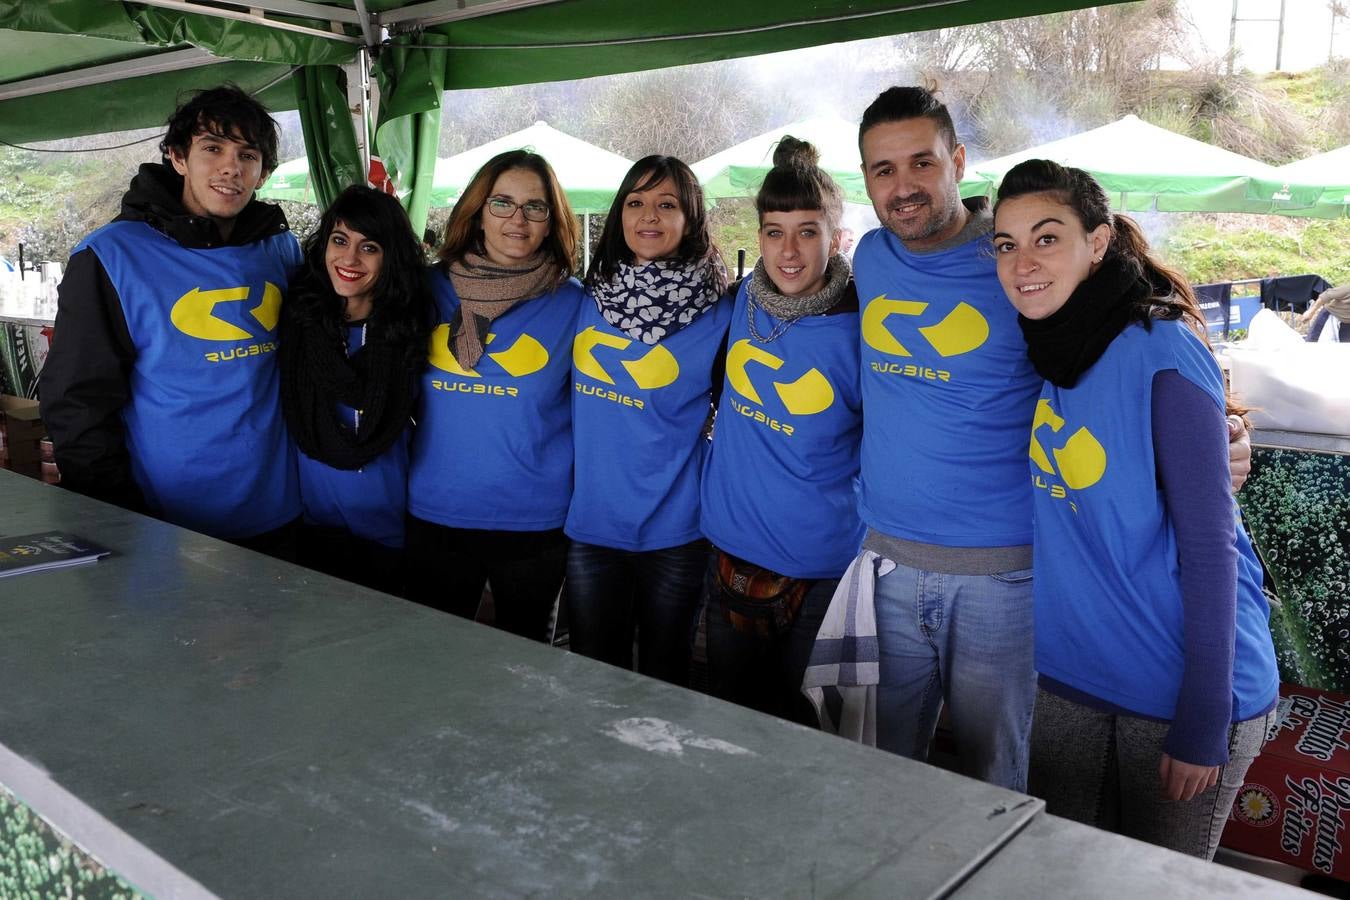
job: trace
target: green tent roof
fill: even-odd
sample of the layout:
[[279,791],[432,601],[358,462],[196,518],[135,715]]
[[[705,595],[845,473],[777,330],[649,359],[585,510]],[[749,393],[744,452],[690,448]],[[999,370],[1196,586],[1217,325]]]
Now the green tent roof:
[[[281,80],[292,67],[346,63],[355,59],[361,43],[378,43],[380,28],[389,29],[394,45],[435,45],[436,58],[444,63],[445,89],[496,86],[578,78],[751,55],[794,48],[1098,5],[1084,0],[749,0],[737,3],[692,1],[636,7],[628,0],[364,0],[370,18],[363,23],[354,0],[255,0],[228,6],[197,0],[146,0],[138,3],[103,0],[0,0],[0,139],[17,143],[161,125],[173,108],[180,90],[233,80],[251,92],[272,85],[260,96],[274,110],[296,108],[293,88]],[[439,91],[423,100],[428,110],[440,103]]]
[[531,126],[447,158],[437,160],[431,200],[433,206],[451,206],[481,166],[498,153],[518,149],[529,149],[543,156],[553,168],[575,212],[579,214],[607,212],[617,189],[633,162],[626,158],[561,132],[541,121]]
[[1006,171],[1026,159],[1043,158],[1089,171],[1107,192],[1115,208],[1127,211],[1207,212],[1270,212],[1270,202],[1262,200],[1254,187],[1255,179],[1272,176],[1276,169],[1269,165],[1173,132],[1128,115],[1116,122],[995,159],[967,164],[961,187],[963,196],[993,196]]
[[834,117],[821,117],[803,120],[776,128],[707,157],[691,167],[701,183],[708,198],[749,197],[756,194],[764,177],[771,168],[774,150],[786,134],[812,143],[821,155],[819,165],[839,183],[848,201],[868,204],[857,143],[857,124]]
[[1322,218],[1338,218],[1350,215],[1350,145],[1308,158],[1277,168],[1273,178],[1260,179],[1256,189],[1270,200],[1273,211],[1288,215],[1299,215]]
[[[561,132],[541,121],[533,125],[453,156],[436,160],[431,200],[431,206],[451,206],[479,168],[497,153],[517,149],[529,149],[545,157],[553,168],[576,214],[607,212],[616,190],[632,163],[628,159]],[[306,158],[302,157],[282,163],[257,193],[262,199],[316,203],[309,179],[309,166]]]

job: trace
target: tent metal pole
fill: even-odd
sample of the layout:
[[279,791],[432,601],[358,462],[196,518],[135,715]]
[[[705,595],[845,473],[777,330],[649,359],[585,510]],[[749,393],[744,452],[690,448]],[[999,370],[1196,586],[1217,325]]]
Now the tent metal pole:
[[128,60],[14,82],[0,86],[0,101],[105,83],[130,78],[223,63],[231,60],[213,56],[204,49],[193,48],[156,54]]
[[[275,29],[293,32],[353,44],[360,43],[362,39],[347,35],[341,31],[326,31],[266,17],[264,15],[206,6],[184,0],[137,0],[144,5],[169,9],[190,13],[252,23]],[[332,15],[319,17],[329,21],[335,21]],[[324,9],[332,9],[327,7],[317,7]]]
[[348,109],[352,119],[357,146],[361,161],[363,182],[369,179],[371,151],[370,145],[369,116],[371,93],[371,82],[369,76],[369,52],[363,45],[358,51],[356,60],[343,66],[346,73]]
[[425,28],[452,21],[460,21],[519,9],[556,3],[562,0],[487,0],[475,3],[462,0],[429,0],[425,2],[378,14],[380,25],[388,26],[407,22],[419,28]]
[[583,275],[589,270],[591,253],[590,228],[590,213],[588,212],[583,215],[583,237],[582,241],[583,257]]

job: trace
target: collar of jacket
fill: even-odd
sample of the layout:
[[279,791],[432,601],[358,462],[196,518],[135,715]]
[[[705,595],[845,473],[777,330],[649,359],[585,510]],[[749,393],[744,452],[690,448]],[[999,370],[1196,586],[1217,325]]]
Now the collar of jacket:
[[222,238],[214,222],[209,218],[190,214],[182,204],[183,178],[167,163],[147,163],[141,165],[122,201],[122,208],[115,221],[143,221],[186,248],[203,249],[225,246],[244,246],[290,229],[285,216],[278,206],[252,199],[236,219],[228,240]]

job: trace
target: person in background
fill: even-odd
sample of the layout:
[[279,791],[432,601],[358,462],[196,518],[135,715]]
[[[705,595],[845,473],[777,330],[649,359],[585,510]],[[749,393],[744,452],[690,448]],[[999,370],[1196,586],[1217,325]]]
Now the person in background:
[[232,85],[198,92],[172,114],[160,146],[164,162],[140,166],[116,219],[77,244],[60,285],[55,340],[40,379],[42,407],[64,487],[261,551],[292,559],[301,509],[294,452],[279,409],[276,329],[289,274],[302,257],[280,208],[254,199],[254,193],[277,164],[277,126],[257,100]]
[[299,450],[298,469],[304,518],[298,547],[301,564],[392,593],[401,593],[410,425],[418,378],[425,367],[430,305],[420,250],[405,211],[394,197],[359,184],[346,189],[329,207],[305,245],[305,265],[293,278],[282,312],[279,354],[282,406],[290,434]]
[[538,154],[519,149],[494,156],[475,175],[452,211],[438,265],[430,273],[436,325],[429,339],[429,366],[423,377],[412,446],[406,547],[410,598],[470,619],[477,611],[486,583],[490,583],[497,627],[542,641],[563,581],[567,543],[562,528],[572,496],[571,345],[583,288],[571,275],[576,246],[576,220],[551,168]]
[[[986,200],[959,197],[965,157],[947,108],[925,87],[889,87],[863,114],[858,136],[866,188],[882,227],[863,236],[854,255],[854,273],[861,304],[863,427],[858,511],[868,527],[859,561],[871,559],[867,593],[873,596],[880,656],[876,738],[880,748],[924,760],[943,704],[948,705],[962,773],[1015,790],[1025,790],[1029,730],[1036,692],[1032,629],[1032,485],[1023,462],[1041,380],[1029,362],[1014,311],[1007,305],[987,242],[993,220]],[[1240,426],[1232,465],[1235,489],[1250,467],[1250,444]]]
[[1343,343],[1350,342],[1350,311],[1350,284],[1344,284],[1321,293],[1313,304],[1300,316],[1300,324],[1308,328],[1306,340],[1310,342],[1334,342]]
[[428,260],[433,260],[436,254],[437,242],[437,236],[434,228],[428,227],[424,229],[421,245],[421,249]]
[[693,627],[708,550],[699,528],[699,473],[707,443],[702,434],[710,413],[714,366],[723,346],[732,304],[723,301],[727,275],[709,231],[701,188],[687,165],[669,156],[647,156],[633,165],[617,191],[586,281],[588,297],[578,321],[573,349],[573,413],[575,453],[575,491],[565,527],[573,542],[566,565],[570,647],[581,654],[631,668],[635,629],[638,643],[637,671],[677,684],[687,684]]
[[1272,723],[1279,681],[1258,562],[1241,523],[1224,464],[1228,440],[1224,379],[1208,347],[1203,315],[1186,280],[1154,259],[1136,223],[1111,212],[1106,194],[1087,172],[1033,159],[1011,169],[1002,180],[995,209],[993,242],[999,280],[1017,316],[1031,363],[1043,381],[1032,426],[1030,468],[1034,490],[1035,662],[1039,683],[1032,728],[1029,791],[1046,799],[1048,812],[1208,859],[1213,857],[1234,799]]
[[701,530],[713,545],[704,583],[709,683],[713,695],[814,727],[818,717],[800,690],[813,643],[840,577],[858,552],[864,529],[857,513],[855,494],[862,423],[858,352],[858,299],[841,243],[842,192],[818,164],[818,154],[810,144],[784,136],[756,198],[761,259],[736,295],[729,335],[725,382],[701,486]]

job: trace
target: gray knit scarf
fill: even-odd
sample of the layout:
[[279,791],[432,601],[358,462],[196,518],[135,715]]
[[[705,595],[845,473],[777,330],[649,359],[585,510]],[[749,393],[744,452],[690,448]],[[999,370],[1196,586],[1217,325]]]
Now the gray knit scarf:
[[[747,294],[747,309],[749,330],[754,338],[762,343],[772,342],[783,334],[798,320],[806,316],[823,314],[836,305],[845,291],[851,276],[851,267],[847,258],[840,254],[830,257],[825,272],[825,283],[819,292],[803,296],[787,296],[780,293],[767,274],[763,258],[755,265]],[[761,309],[780,321],[767,336],[761,334],[756,326],[755,309]]]

